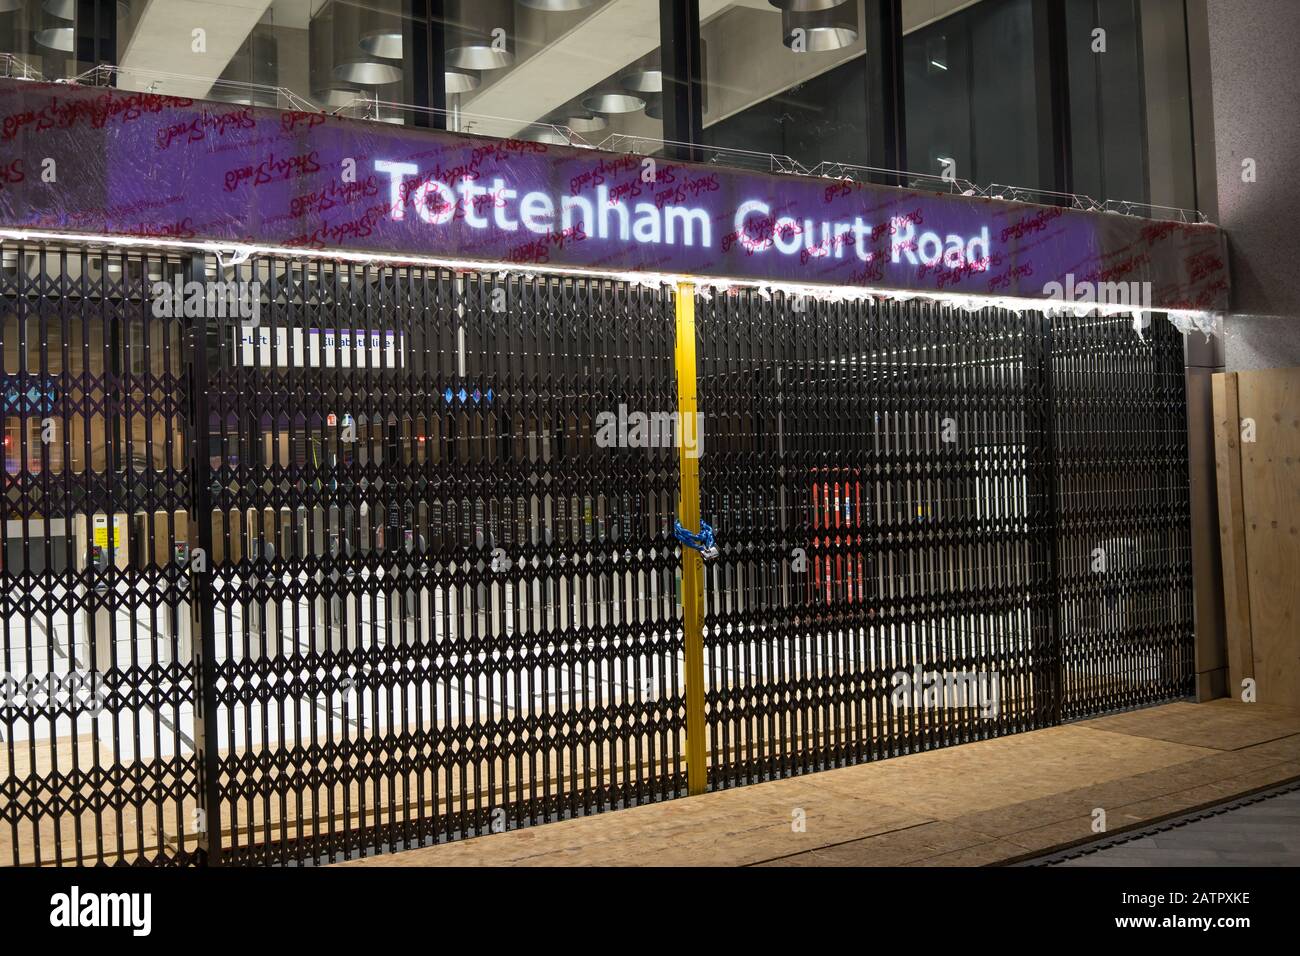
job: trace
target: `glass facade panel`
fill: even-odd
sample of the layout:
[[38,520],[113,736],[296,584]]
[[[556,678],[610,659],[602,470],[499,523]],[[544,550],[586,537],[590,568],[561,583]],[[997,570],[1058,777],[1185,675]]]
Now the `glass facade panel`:
[[[648,153],[664,138],[660,0],[445,0],[432,30],[411,18],[415,0],[246,0],[222,5],[194,0],[119,0],[99,7],[116,21],[117,84],[128,89],[271,107],[339,110],[348,115],[397,123],[413,121],[417,110],[399,104],[445,105],[452,130],[555,142],[576,135],[581,143]],[[878,0],[698,0],[702,145],[757,154],[722,153],[711,158],[745,165],[767,165],[766,153],[791,157],[809,170],[824,162],[871,165],[876,116],[869,114],[885,39],[874,26]],[[905,159],[900,165],[915,172],[1026,187],[1053,188],[1045,30],[1047,5],[1033,0],[901,0]],[[1185,206],[1195,204],[1184,0],[1065,0],[1065,56],[1070,110],[1072,189],[1099,199],[1124,199]],[[74,50],[92,50],[92,28],[77,33],[75,0],[0,0],[0,73],[56,78],[73,76],[94,64],[77,62]],[[421,46],[428,36],[444,45],[446,100],[431,103]]]
[[627,150],[638,149],[617,137],[663,139],[659,0],[446,0],[442,22],[446,66],[448,127],[459,131],[548,142],[575,141]]
[[[781,10],[769,3],[712,3],[700,2],[703,91],[703,139],[704,145],[788,156],[810,169],[824,161],[868,166],[866,43],[862,0],[845,0],[821,12],[803,13]],[[744,157],[722,157],[741,163]]]
[[75,38],[76,0],[0,0],[0,76],[37,78],[41,76],[66,77],[78,73],[75,55]]
[[1140,106],[1145,123],[1146,194],[1140,198],[1158,205],[1188,208],[1197,207],[1196,176],[1188,47],[1189,43],[1187,13],[1182,0],[1137,0],[1142,85]]
[[1052,188],[1041,170],[1040,137],[1051,134],[1040,127],[1034,17],[1042,8],[1030,0],[979,0],[971,5],[964,0],[903,0],[904,94],[906,121],[906,169],[939,176],[950,170],[957,177],[981,184],[998,183],[1035,188]]
[[1074,190],[1099,200],[1125,200],[1183,207],[1195,206],[1186,26],[1182,0],[1067,0],[1066,7]]
[[1146,200],[1145,124],[1143,115],[1141,39],[1138,23],[1137,0],[1066,0],[1068,58],[1074,191],[1099,200],[1120,199]]

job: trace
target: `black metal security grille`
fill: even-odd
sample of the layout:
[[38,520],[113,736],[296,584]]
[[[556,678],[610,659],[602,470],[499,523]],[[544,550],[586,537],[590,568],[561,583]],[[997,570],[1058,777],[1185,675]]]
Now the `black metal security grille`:
[[703,518],[719,529],[722,555],[708,570],[706,660],[714,785],[727,786],[1040,727],[1054,721],[1057,668],[1052,626],[1051,507],[1044,327],[1038,320],[991,308],[972,315],[928,303],[824,302],[778,295],[732,294],[699,297],[701,409],[711,430],[702,460]]
[[1129,318],[1056,319],[1053,324],[1052,375],[1054,437],[1057,480],[1057,539],[1064,720],[1194,694],[1193,617],[1185,383],[1182,365],[1183,338],[1169,322],[1157,318],[1139,339]]
[[[705,679],[710,785],[721,787],[999,735],[1191,693],[1193,669],[1181,337],[1161,318],[1138,339],[1127,320],[1054,319],[993,309],[967,314],[926,302],[837,302],[729,291],[696,298],[700,423],[678,422],[672,291],[605,281],[261,258],[229,268],[212,259],[5,245],[0,287],[4,361],[3,692],[0,708],[0,858],[6,863],[319,863],[678,796],[687,792],[680,556],[675,540],[680,442],[692,437],[701,454],[701,515],[716,529],[722,555],[706,566]],[[219,312],[158,309],[159,292],[194,287],[232,289]]]
[[182,319],[156,316],[152,304],[152,283],[177,279],[182,263],[173,257],[4,244],[0,267],[0,333],[3,337],[5,446],[3,550],[0,556],[0,859],[7,864],[161,864],[190,862],[196,844],[186,834],[197,792],[193,746],[193,689],[185,551],[190,503],[183,421],[188,359]]
[[679,558],[670,532],[678,498],[675,449],[597,446],[597,417],[618,407],[665,414],[675,407],[672,298],[665,292],[610,283],[262,260],[240,269],[237,279],[261,282],[265,308],[256,329],[218,318],[199,421],[208,421],[203,480],[211,490],[199,513],[211,515],[211,607],[204,609],[213,635],[205,746],[215,752],[207,822],[228,862],[315,860],[509,828],[675,795],[683,789],[679,608],[673,585]]

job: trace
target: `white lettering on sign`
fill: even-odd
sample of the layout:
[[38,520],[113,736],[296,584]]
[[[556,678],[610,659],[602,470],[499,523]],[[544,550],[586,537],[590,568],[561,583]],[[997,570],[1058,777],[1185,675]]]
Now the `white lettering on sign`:
[[[422,223],[479,231],[493,229],[506,233],[524,232],[688,248],[710,248],[714,242],[714,216],[707,208],[656,201],[626,202],[605,184],[598,185],[591,196],[571,195],[551,196],[544,192],[508,188],[504,178],[494,177],[487,186],[466,175],[451,181],[421,180],[419,167],[415,163],[374,160],[373,170],[388,177],[391,220],[405,220],[407,203]],[[889,265],[986,272],[990,262],[990,230],[986,224],[972,235],[921,228],[919,216],[899,215],[875,224],[861,217],[825,219],[773,214],[772,205],[761,199],[746,199],[735,208],[732,235],[723,238],[723,251],[735,240],[751,255],[775,250],[780,256],[800,256],[800,262],[857,259],[864,263],[888,256]],[[679,199],[687,193],[680,189],[671,195]]]
[[615,237],[641,244],[674,244],[688,247],[709,246],[713,242],[711,216],[704,208],[666,203],[637,202],[632,208],[601,185],[594,200],[581,196],[561,195],[558,204],[546,193],[534,191],[523,193],[508,187],[502,178],[494,178],[491,187],[481,186],[466,176],[451,184],[434,179],[412,184],[407,181],[419,175],[416,164],[375,160],[374,170],[389,177],[389,218],[400,221],[406,219],[406,195],[420,220],[431,225],[444,225],[458,219],[475,231],[494,227],[505,232],[516,232],[522,228],[536,234],[549,234],[560,228],[569,234],[604,239]]
[[969,264],[977,266],[988,262],[989,248],[989,231],[987,226],[983,228],[980,234],[969,239],[953,234],[942,235],[932,231],[919,231],[914,223],[904,221],[896,231],[891,241],[891,258],[893,263],[904,261],[912,265],[920,263],[933,267],[943,265],[949,268],[960,268]]
[[786,216],[772,217],[770,204],[753,198],[738,205],[734,221],[734,233],[744,248],[751,253],[761,253],[773,248],[783,255],[798,255],[802,257],[842,259],[855,254],[862,262],[871,262],[875,254],[870,248],[871,241],[879,234],[888,234],[891,262],[935,267],[941,264],[951,269],[970,268],[982,271],[988,264],[990,239],[987,225],[972,237],[918,230],[915,224],[903,216],[876,227],[857,216],[850,221],[817,221]]

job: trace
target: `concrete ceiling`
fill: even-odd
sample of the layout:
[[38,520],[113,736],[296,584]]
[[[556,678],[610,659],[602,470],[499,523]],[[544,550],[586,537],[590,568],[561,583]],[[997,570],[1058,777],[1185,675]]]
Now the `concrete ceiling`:
[[[572,14],[547,14],[516,7],[519,61],[510,69],[484,76],[484,86],[461,99],[462,110],[488,117],[511,118],[517,121],[493,120],[482,131],[501,136],[517,135],[530,122],[540,120],[638,59],[660,48],[659,5],[655,0],[608,0],[596,9]],[[780,13],[766,0],[699,0],[700,18],[703,25],[736,8],[747,8],[771,15],[763,18],[731,16],[725,34],[736,47],[735,56],[754,60],[738,75],[730,62],[720,74],[743,80],[744,92],[729,88],[710,109],[710,122],[736,113],[842,62],[857,51],[838,57],[819,56],[811,72],[806,64],[771,60],[785,52],[777,37],[773,44],[767,21],[775,22]],[[912,32],[981,0],[903,0],[904,32]],[[759,23],[765,28],[762,36],[744,36],[746,24],[752,32]]]
[[[271,0],[149,0],[139,16],[119,66],[123,69],[183,75],[158,81],[153,91],[173,95],[200,98],[206,95],[271,5]],[[193,29],[205,30],[205,52],[197,53],[192,50]],[[132,85],[148,86],[143,82]]]
[[983,0],[903,0],[902,9],[903,32],[908,33],[928,25]]

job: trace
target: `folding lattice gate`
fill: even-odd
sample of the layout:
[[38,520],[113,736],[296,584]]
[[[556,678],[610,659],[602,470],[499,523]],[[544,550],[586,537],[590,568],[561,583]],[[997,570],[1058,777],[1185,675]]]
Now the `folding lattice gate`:
[[[717,529],[721,555],[706,566],[705,697],[710,786],[720,787],[1008,733],[1192,692],[1192,623],[1181,337],[1160,319],[1139,340],[1127,320],[957,311],[927,303],[808,301],[736,291],[696,297],[700,430],[677,421],[674,293],[599,280],[259,259],[222,273],[213,259],[4,246],[3,311],[6,439],[0,785],[0,857],[7,863],[322,862],[677,796],[686,792],[681,555],[674,539],[680,439],[698,439],[702,516]],[[220,279],[260,284],[259,320],[159,316],[155,284]]]

